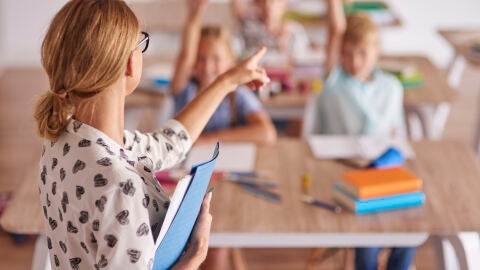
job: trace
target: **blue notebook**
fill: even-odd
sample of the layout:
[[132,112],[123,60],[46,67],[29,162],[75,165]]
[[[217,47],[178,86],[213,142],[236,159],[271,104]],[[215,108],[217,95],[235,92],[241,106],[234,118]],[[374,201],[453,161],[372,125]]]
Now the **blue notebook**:
[[164,237],[159,244],[156,251],[153,268],[155,270],[162,270],[171,268],[182,254],[189,239],[199,213],[204,196],[214,169],[215,164],[219,153],[219,143],[217,143],[212,159],[206,162],[193,166],[190,173],[191,177],[190,181],[179,207]]
[[345,207],[357,214],[364,214],[397,209],[418,206],[423,204],[425,200],[425,196],[423,192],[419,191],[407,193],[364,200],[360,200],[354,196],[341,189],[336,183],[334,186],[334,192],[333,199],[340,204]]

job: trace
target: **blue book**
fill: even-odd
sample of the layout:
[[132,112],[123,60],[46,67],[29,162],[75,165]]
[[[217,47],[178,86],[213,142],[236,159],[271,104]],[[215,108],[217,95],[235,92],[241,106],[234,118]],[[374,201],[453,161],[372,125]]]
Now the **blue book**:
[[189,176],[185,177],[178,185],[173,196],[160,233],[162,236],[162,230],[166,231],[162,239],[157,239],[157,248],[154,261],[153,270],[159,270],[170,269],[177,261],[182,254],[189,239],[197,218],[211,177],[214,170],[214,166],[219,153],[219,143],[217,143],[212,159],[206,162],[193,166]]
[[340,204],[345,207],[357,214],[364,214],[397,209],[418,206],[423,204],[425,200],[425,196],[423,191],[419,191],[406,193],[390,196],[380,197],[372,199],[361,200],[352,195],[340,188],[339,184],[334,184],[334,192],[333,199]]

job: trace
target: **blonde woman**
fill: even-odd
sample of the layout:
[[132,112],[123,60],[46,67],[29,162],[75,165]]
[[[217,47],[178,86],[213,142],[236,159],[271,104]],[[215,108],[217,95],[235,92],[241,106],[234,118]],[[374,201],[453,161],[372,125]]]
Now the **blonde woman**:
[[[176,164],[182,160],[223,98],[240,84],[246,83],[261,86],[269,81],[263,69],[257,68],[257,63],[264,52],[264,48],[241,64],[229,70],[213,82],[161,130],[145,134],[137,132],[123,131],[125,97],[134,91],[139,82],[142,71],[142,52],[147,49],[149,42],[148,34],[140,32],[138,20],[125,3],[117,0],[71,0],[54,16],[42,46],[42,63],[49,77],[50,90],[41,97],[36,108],[35,117],[39,134],[45,141],[40,163],[39,187],[50,259],[53,269],[149,269],[153,265],[155,240],[158,234],[170,199],[152,175],[153,171],[165,169]],[[197,225],[187,249],[174,267],[178,269],[197,269],[207,254],[211,219],[209,205],[211,196],[207,196],[204,201]]]

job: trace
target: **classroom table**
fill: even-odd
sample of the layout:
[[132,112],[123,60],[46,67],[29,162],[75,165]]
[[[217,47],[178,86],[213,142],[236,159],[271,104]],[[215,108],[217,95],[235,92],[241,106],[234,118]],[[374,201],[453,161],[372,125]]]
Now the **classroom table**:
[[[282,202],[274,203],[245,193],[237,186],[228,182],[212,182],[216,187],[211,206],[213,218],[210,246],[251,247],[320,247],[325,246],[340,247],[363,246],[403,246],[420,245],[432,234],[442,234],[449,235],[464,231],[480,231],[479,209],[471,206],[480,205],[480,197],[476,194],[480,187],[480,166],[470,148],[460,142],[435,141],[423,141],[411,143],[416,153],[416,159],[407,161],[406,167],[423,179],[426,198],[425,206],[366,215],[355,215],[345,210],[339,215],[301,202],[300,180],[303,174],[310,173],[312,177],[312,195],[319,199],[330,201],[332,192],[332,184],[340,178],[342,173],[354,169],[341,163],[331,160],[318,160],[314,158],[306,142],[296,139],[281,138],[276,145],[257,147],[256,169],[271,173],[270,180],[278,184]],[[43,224],[39,200],[37,181],[38,175],[37,167],[34,163],[24,176],[26,178],[0,219],[0,225],[8,232],[15,233],[42,234]],[[37,243],[33,264],[35,269],[44,269],[47,251],[44,237],[40,237]]]
[[[450,110],[450,106],[457,94],[449,85],[442,71],[438,68],[427,58],[423,56],[382,56],[379,62],[395,62],[403,64],[407,66],[415,66],[423,75],[424,79],[423,86],[405,90],[404,101],[404,106],[407,113],[407,121],[409,117],[417,117],[421,127],[416,128],[412,137],[416,139],[420,138],[439,139],[443,130],[444,126]],[[293,91],[288,93],[282,93],[261,101],[265,106],[267,111],[272,118],[281,120],[302,119],[305,106],[312,94],[303,94]],[[410,126],[411,130],[415,128]],[[421,135],[414,135],[419,133]]]
[[406,167],[423,180],[426,199],[424,206],[364,215],[356,215],[346,210],[338,214],[300,202],[301,190],[301,177],[306,173],[311,174],[312,184],[311,195],[322,200],[331,201],[333,183],[341,179],[341,173],[356,169],[333,160],[321,160],[315,159],[307,143],[297,139],[280,139],[277,145],[257,147],[256,170],[271,172],[271,180],[279,185],[278,191],[282,198],[281,203],[275,203],[242,191],[240,187],[228,182],[211,183],[216,186],[211,205],[213,219],[211,241],[211,246],[256,247],[343,247],[366,246],[409,246],[422,244],[430,234],[449,235],[464,231],[480,231],[480,210],[472,205],[480,205],[480,197],[476,195],[480,187],[480,166],[470,148],[460,142],[446,142],[422,141],[411,143],[417,158],[406,162]]

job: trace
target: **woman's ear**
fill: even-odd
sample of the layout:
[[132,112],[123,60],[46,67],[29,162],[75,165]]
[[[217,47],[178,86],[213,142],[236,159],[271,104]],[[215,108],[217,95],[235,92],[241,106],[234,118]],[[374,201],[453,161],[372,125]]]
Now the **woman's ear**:
[[128,59],[124,78],[125,78],[127,94],[129,94],[135,90],[135,89],[138,85],[140,81],[142,72],[142,56],[141,52],[137,49],[137,50],[132,51]]
[[128,77],[133,77],[134,71],[134,52],[131,52],[127,62],[126,72],[125,70],[125,76]]

